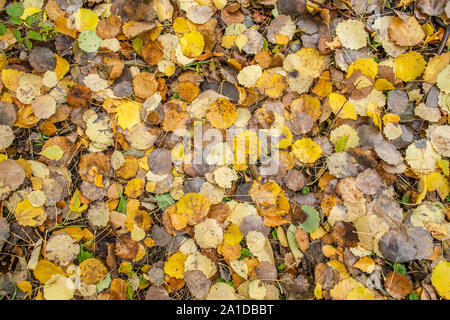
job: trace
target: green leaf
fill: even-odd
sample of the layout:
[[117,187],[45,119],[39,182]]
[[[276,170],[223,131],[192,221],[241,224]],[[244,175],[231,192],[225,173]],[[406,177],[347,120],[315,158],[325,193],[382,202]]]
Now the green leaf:
[[99,48],[101,44],[102,40],[96,33],[95,31],[91,30],[86,30],[81,32],[78,38],[78,42],[79,48],[85,52],[89,53],[96,52]]
[[277,266],[277,269],[281,271],[283,271],[285,267],[285,263],[281,263],[281,264]]
[[243,248],[241,251],[241,257],[238,259],[241,260],[246,257],[254,258],[254,256],[248,248]]
[[10,22],[16,25],[21,25],[23,21],[21,18],[17,17],[11,17],[10,20]]
[[6,12],[7,14],[12,17],[21,17],[24,12],[24,8],[23,3],[12,3],[11,6],[10,4],[6,10]]
[[24,42],[26,46],[27,46],[29,50],[31,50],[33,46],[32,42],[28,39],[24,39]]
[[64,153],[64,152],[60,146],[56,145],[52,145],[42,150],[40,154],[47,158],[51,160],[55,160],[56,161],[61,159]]
[[130,284],[127,284],[127,287],[126,300],[133,300],[133,290]]
[[335,145],[335,152],[340,152],[344,150],[347,144],[349,139],[349,135],[345,135],[347,136],[340,137],[337,141]]
[[77,256],[77,261],[80,263],[85,260],[89,258],[91,258],[95,255],[93,253],[88,251],[84,250],[84,245],[80,246],[80,252]]
[[126,214],[126,201],[124,197],[119,188],[119,186],[117,183],[117,187],[120,199],[117,209],[117,211],[121,213]]
[[290,224],[286,233],[286,235],[288,242],[289,247],[295,259],[301,258],[303,254],[301,252],[299,249],[297,241],[295,235],[298,228],[298,227],[292,224]]
[[406,267],[404,265],[395,263],[393,266],[394,272],[404,275],[406,275]]
[[112,280],[110,274],[108,273],[103,280],[102,280],[96,284],[97,292],[98,293],[99,293],[104,290],[108,288],[109,287]]
[[142,39],[138,37],[138,38],[133,39],[132,44],[133,47],[139,55],[141,54],[141,50],[143,46],[143,41]]
[[273,228],[271,232],[272,236],[272,238],[276,240],[278,239],[277,234],[277,228]]
[[6,34],[7,30],[6,26],[2,23],[0,23],[0,36],[4,36]]
[[39,33],[32,30],[31,29],[28,33],[29,38],[33,40],[43,41],[44,40],[40,34]]
[[265,37],[263,37],[263,46],[262,50],[267,50],[269,48],[269,44]]
[[29,16],[25,19],[25,23],[29,26],[30,26],[36,22],[42,20],[42,13],[40,12],[34,14]]
[[301,189],[301,193],[304,195],[308,194],[310,192],[310,188],[306,186]]
[[22,38],[21,35],[20,31],[16,29],[13,29],[12,32],[13,36],[17,39],[16,40],[20,42]]
[[310,233],[315,231],[320,225],[320,215],[318,211],[313,207],[308,205],[302,205],[301,208],[308,216],[306,220],[301,224],[300,225],[306,232]]
[[159,194],[155,195],[155,198],[161,211],[165,211],[168,207],[175,203],[175,202],[172,198],[169,193],[164,193],[166,194]]
[[414,293],[410,293],[409,296],[409,300],[420,300],[419,296],[415,293],[413,292]]

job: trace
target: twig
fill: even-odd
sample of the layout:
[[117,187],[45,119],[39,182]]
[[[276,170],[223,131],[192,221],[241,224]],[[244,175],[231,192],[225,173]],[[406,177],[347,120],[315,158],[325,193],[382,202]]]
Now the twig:
[[446,25],[439,17],[433,17],[434,20],[436,24],[437,24],[445,30],[443,37],[438,49],[437,54],[440,55],[441,55],[443,51],[450,36],[450,25]]

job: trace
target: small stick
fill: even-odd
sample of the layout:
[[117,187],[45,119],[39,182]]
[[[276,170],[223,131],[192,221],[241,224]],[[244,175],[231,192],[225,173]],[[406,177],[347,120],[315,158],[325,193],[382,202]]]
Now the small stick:
[[444,28],[445,31],[441,42],[437,52],[438,55],[441,55],[450,36],[450,25],[446,25],[441,19],[437,17],[433,17],[435,22],[441,27]]

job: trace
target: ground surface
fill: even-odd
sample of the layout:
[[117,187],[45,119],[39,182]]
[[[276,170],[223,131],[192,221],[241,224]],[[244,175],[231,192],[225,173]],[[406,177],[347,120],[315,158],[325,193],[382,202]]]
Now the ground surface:
[[28,0],[16,2],[1,0],[0,5],[0,91],[0,299],[411,299],[448,299],[450,295],[449,239],[450,235],[449,161],[450,153],[450,54],[448,47],[450,4],[444,0],[377,1],[229,0]]

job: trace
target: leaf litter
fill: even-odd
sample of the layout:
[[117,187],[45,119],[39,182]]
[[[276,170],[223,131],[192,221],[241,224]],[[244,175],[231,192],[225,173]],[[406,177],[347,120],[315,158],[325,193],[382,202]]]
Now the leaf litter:
[[1,2],[0,108],[0,285],[14,279],[14,287],[1,285],[3,299],[96,299],[100,300],[151,299],[328,299],[340,300],[449,299],[450,209],[449,157],[450,153],[450,62],[448,34],[441,25],[449,23],[449,5],[444,1],[400,1],[395,7],[372,2],[365,6],[353,1],[295,1],[199,1],[137,0],[88,2],[52,0]]

